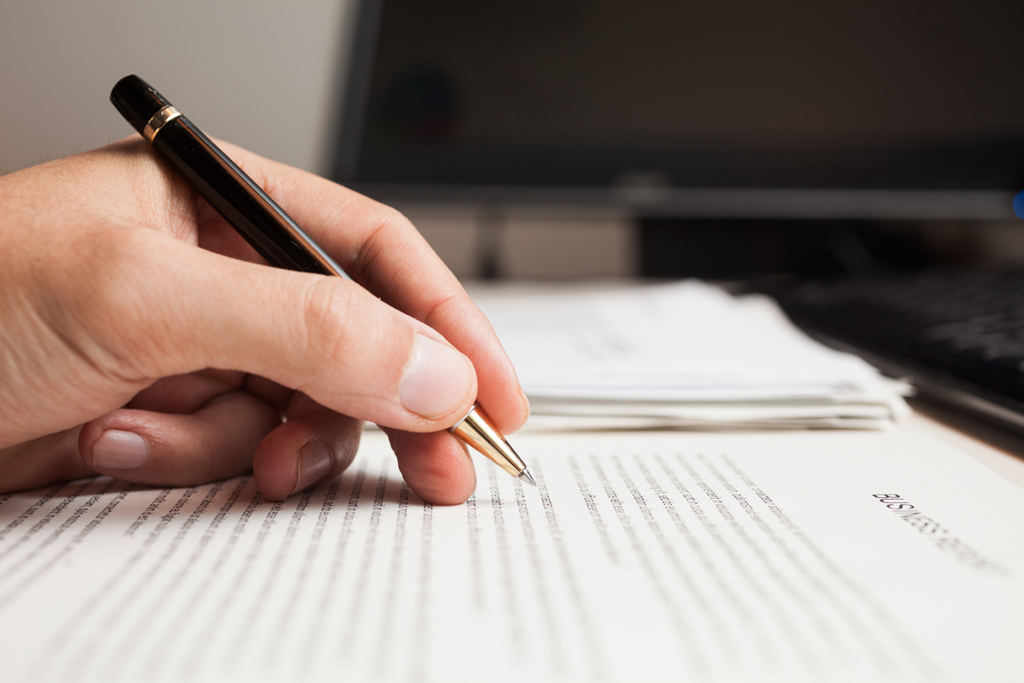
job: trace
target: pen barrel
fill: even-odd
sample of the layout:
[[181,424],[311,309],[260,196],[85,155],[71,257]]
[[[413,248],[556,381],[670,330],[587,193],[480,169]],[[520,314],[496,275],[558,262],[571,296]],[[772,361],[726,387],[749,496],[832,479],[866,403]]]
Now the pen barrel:
[[152,142],[154,147],[225,220],[271,265],[292,270],[350,278],[340,266],[283,211],[271,198],[208,138],[184,116],[180,116],[160,127]]

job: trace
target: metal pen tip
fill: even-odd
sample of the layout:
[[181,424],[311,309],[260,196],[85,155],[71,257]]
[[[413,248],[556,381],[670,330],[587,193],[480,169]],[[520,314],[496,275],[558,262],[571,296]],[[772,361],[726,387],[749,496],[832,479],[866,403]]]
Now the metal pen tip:
[[474,406],[463,420],[449,430],[464,443],[478,451],[491,460],[511,476],[522,478],[532,485],[536,487],[536,482],[526,469],[526,465],[505,438],[490,421],[478,406]]
[[518,476],[518,478],[523,479],[530,484],[535,487],[537,487],[537,483],[533,477],[529,472],[528,469],[523,469],[521,473]]

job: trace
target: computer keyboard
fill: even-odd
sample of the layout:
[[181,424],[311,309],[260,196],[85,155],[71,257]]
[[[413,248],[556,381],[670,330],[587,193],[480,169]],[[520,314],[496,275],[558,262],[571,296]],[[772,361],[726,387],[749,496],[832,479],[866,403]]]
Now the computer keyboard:
[[941,270],[912,274],[821,282],[806,282],[769,291],[798,325],[829,343],[860,353],[885,372],[909,378],[924,393],[974,409],[1019,428],[1024,428],[1024,271]]

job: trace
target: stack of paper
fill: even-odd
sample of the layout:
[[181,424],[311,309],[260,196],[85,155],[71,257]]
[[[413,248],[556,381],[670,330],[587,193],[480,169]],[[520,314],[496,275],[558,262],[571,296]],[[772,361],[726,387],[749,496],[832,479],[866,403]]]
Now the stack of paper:
[[770,299],[762,297],[735,298],[718,288],[692,281],[677,284],[590,289],[556,293],[544,287],[473,288],[473,298],[488,316],[516,366],[533,409],[532,427],[599,429],[640,428],[883,428],[909,411],[902,397],[908,386],[884,377],[860,358],[825,347],[797,331]]

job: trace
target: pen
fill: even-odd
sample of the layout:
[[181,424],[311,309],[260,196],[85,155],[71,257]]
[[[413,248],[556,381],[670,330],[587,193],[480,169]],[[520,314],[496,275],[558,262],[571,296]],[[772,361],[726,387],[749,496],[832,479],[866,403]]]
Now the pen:
[[[111,91],[110,100],[118,111],[269,264],[281,268],[352,279],[336,261],[308,235],[247,175],[220,149],[158,92],[135,74],[120,80]],[[466,416],[449,431],[463,442],[480,452],[510,474],[536,487],[536,483],[523,461],[478,405],[474,405]]]

